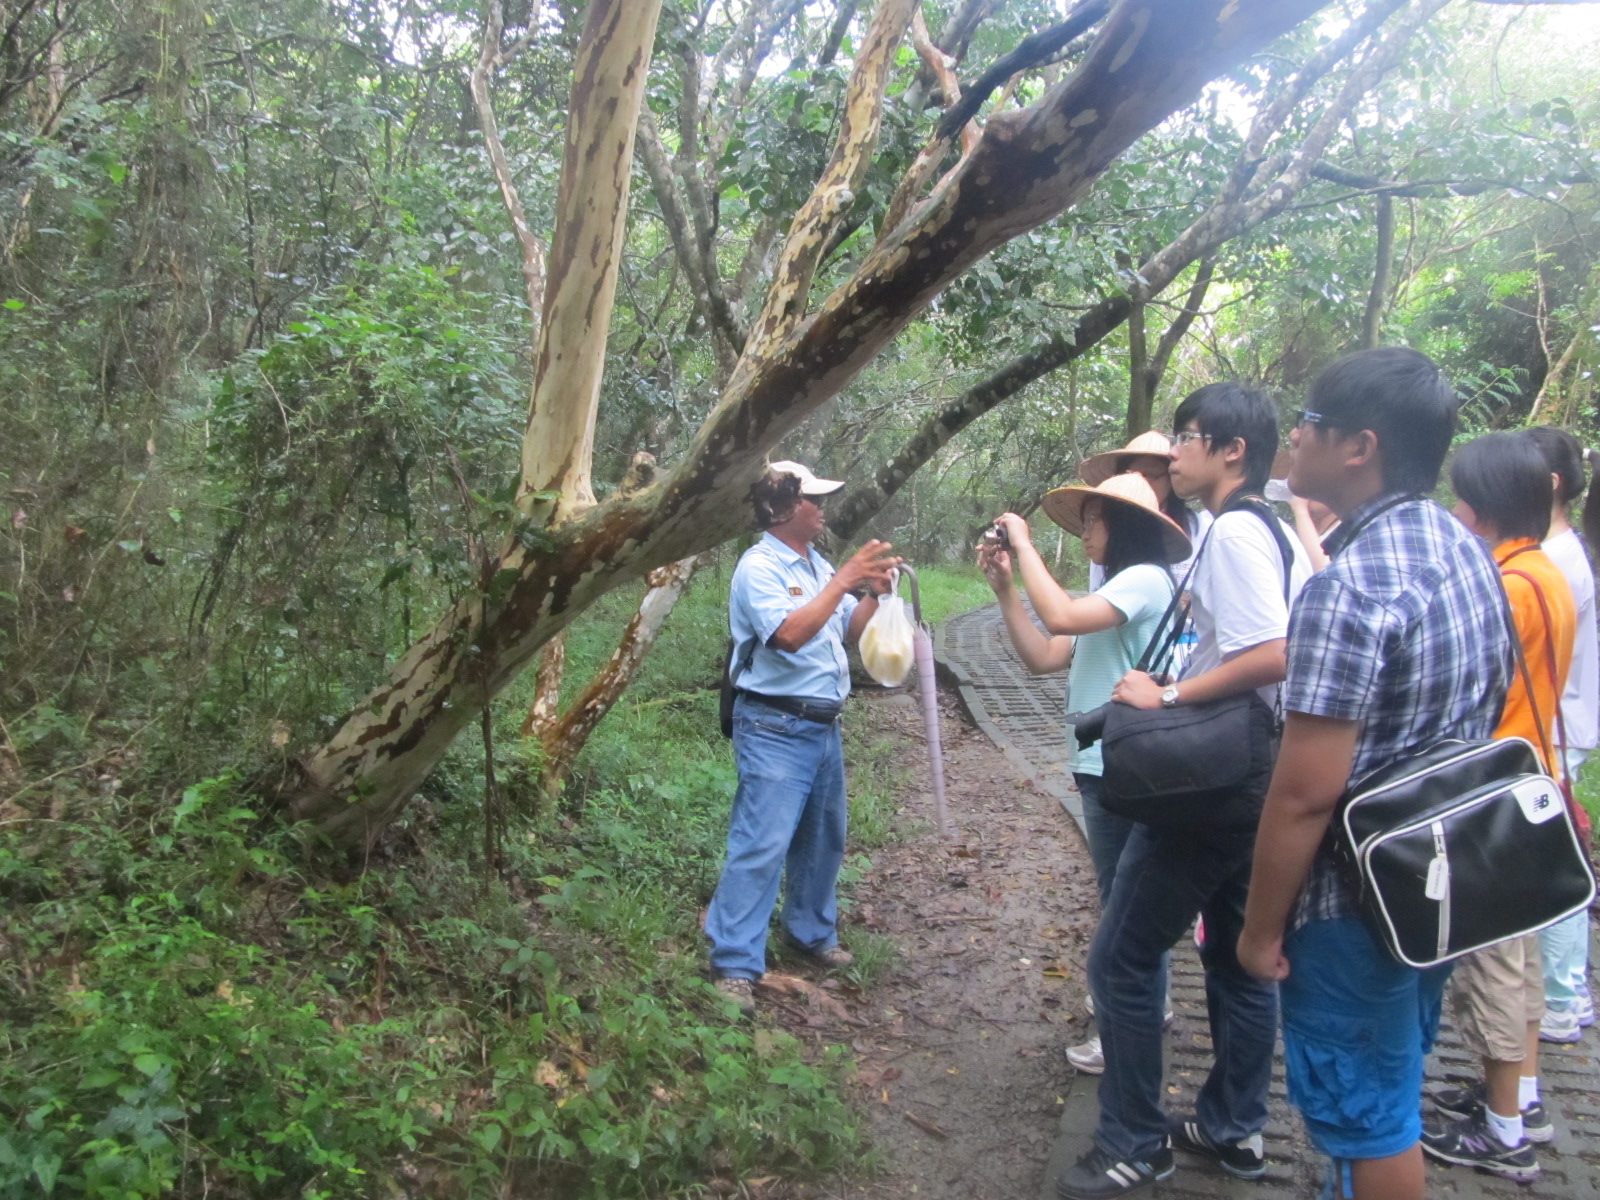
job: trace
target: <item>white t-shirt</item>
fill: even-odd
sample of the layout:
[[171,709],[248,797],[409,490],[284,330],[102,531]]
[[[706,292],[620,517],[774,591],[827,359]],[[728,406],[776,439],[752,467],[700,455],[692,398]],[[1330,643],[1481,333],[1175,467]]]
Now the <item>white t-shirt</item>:
[[1568,748],[1592,751],[1600,741],[1600,638],[1597,634],[1595,580],[1589,560],[1575,531],[1569,529],[1543,542],[1543,548],[1568,581],[1577,606],[1577,620],[1572,661],[1560,706]]
[[[1234,510],[1217,518],[1211,527],[1204,551],[1190,581],[1191,613],[1198,642],[1183,672],[1184,677],[1198,676],[1257,644],[1287,637],[1289,608],[1311,573],[1309,560],[1293,529],[1278,520],[1293,554],[1288,606],[1284,598],[1282,553],[1264,521],[1252,512]],[[1275,706],[1279,684],[1257,689],[1266,703]]]

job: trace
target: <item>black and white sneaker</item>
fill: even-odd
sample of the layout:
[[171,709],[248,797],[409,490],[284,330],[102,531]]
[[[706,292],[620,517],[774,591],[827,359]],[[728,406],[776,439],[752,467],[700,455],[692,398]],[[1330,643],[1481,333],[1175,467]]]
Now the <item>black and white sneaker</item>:
[[[1470,1120],[1481,1115],[1485,1110],[1486,1092],[1482,1082],[1468,1087],[1441,1088],[1429,1096],[1436,1109],[1443,1115],[1457,1121]],[[1543,1144],[1553,1142],[1555,1131],[1549,1115],[1542,1102],[1537,1100],[1522,1110],[1525,1137],[1532,1143]]]
[[1210,1138],[1201,1128],[1198,1121],[1193,1115],[1178,1116],[1168,1115],[1168,1125],[1170,1141],[1173,1148],[1212,1159],[1230,1174],[1242,1179],[1259,1179],[1265,1174],[1266,1164],[1262,1138],[1259,1133],[1234,1144],[1219,1143]]
[[1061,1200],[1101,1200],[1124,1195],[1168,1178],[1175,1172],[1171,1149],[1165,1146],[1144,1159],[1119,1159],[1096,1146],[1059,1175],[1056,1182],[1056,1191]]
[[1539,1177],[1540,1168],[1530,1143],[1525,1137],[1516,1147],[1507,1147],[1488,1126],[1484,1116],[1480,1113],[1469,1120],[1453,1122],[1441,1130],[1424,1130],[1420,1143],[1425,1155],[1441,1162],[1472,1167],[1480,1171],[1521,1183],[1531,1182]]

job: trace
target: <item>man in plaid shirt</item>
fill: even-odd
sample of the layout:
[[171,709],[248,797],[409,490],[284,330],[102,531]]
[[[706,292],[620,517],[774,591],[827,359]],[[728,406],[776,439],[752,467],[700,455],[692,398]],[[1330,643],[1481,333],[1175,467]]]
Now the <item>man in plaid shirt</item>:
[[1361,351],[1335,362],[1316,379],[1295,433],[1290,485],[1295,494],[1327,504],[1343,521],[1329,546],[1333,563],[1305,586],[1289,624],[1284,738],[1259,828],[1239,961],[1253,975],[1279,980],[1290,1097],[1301,1110],[1312,1139],[1339,1168],[1342,1196],[1407,1200],[1424,1196],[1419,1095],[1449,967],[1420,971],[1401,965],[1367,932],[1325,838],[1338,801],[1354,779],[1444,738],[1484,739],[1493,735],[1515,664],[1495,565],[1483,544],[1429,499],[1455,429],[1457,402],[1452,389],[1425,355],[1401,348]]

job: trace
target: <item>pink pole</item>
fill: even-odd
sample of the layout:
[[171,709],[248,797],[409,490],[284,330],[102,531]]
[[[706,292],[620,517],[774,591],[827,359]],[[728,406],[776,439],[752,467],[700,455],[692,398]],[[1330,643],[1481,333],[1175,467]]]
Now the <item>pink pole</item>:
[[914,652],[919,682],[938,824],[941,835],[947,838],[952,836],[947,810],[944,771],[931,633],[926,624],[919,621],[916,627],[914,639]]

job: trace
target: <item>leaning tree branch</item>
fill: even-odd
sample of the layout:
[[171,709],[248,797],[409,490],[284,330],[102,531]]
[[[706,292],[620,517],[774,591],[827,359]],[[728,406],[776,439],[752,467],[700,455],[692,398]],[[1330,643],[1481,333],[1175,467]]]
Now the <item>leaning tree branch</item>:
[[518,501],[526,515],[540,524],[569,516],[594,504],[591,475],[595,427],[606,345],[625,231],[632,154],[661,0],[593,0],[581,37],[574,69],[574,88],[557,207],[550,279],[544,297],[529,418],[524,437]]
[[[886,237],[900,225],[917,199],[926,192],[950,148],[950,141],[936,134],[922,149],[895,189],[879,227],[879,238]],[[959,102],[962,93],[954,68],[954,61],[931,40],[919,6],[914,15],[912,25],[913,42],[927,69],[933,75],[948,108]],[[963,158],[976,147],[980,133],[974,120],[969,120],[959,127]]]
[[[777,443],[847,385],[938,294],[984,254],[1072,206],[1134,140],[1198,96],[1204,84],[1319,10],[1323,0],[1188,0],[1156,10],[1150,0],[1121,0],[1073,75],[1030,108],[996,114],[963,169],[946,179],[899,232],[866,255],[853,274],[812,312],[775,337],[752,338],[727,388],[676,468],[662,481],[634,495],[617,495],[591,508],[569,507],[554,523],[529,522],[506,542],[486,591],[462,597],[319,746],[297,761],[298,779],[284,790],[291,817],[312,820],[335,844],[359,849],[397,816],[483,702],[517,677],[544,643],[610,589],[732,537],[747,525],[748,493]],[[633,70],[596,89],[581,46],[571,125],[590,128],[591,109],[624,110],[625,86],[648,65],[648,37],[631,37]],[[604,350],[604,323],[573,327],[558,321],[548,297],[543,335],[552,351],[586,352],[586,340]],[[595,0],[590,22],[643,8],[648,0]],[[576,184],[582,138],[570,134],[562,197]],[[621,161],[624,177],[631,147],[619,137],[601,144],[595,158]],[[559,291],[562,239],[559,231],[552,252],[552,282]],[[591,219],[582,246],[604,256]],[[865,104],[845,116],[853,139],[862,117]],[[566,436],[561,443],[570,456],[583,453],[582,441]],[[591,192],[588,199],[609,212],[615,197]],[[579,413],[587,408],[585,391],[574,398]]]
[[832,156],[813,190],[794,216],[763,311],[752,327],[748,345],[758,356],[770,352],[804,315],[813,274],[835,224],[848,212],[869,166],[880,127],[884,93],[895,50],[906,31],[919,0],[882,0],[859,50],[845,98],[844,109]]

